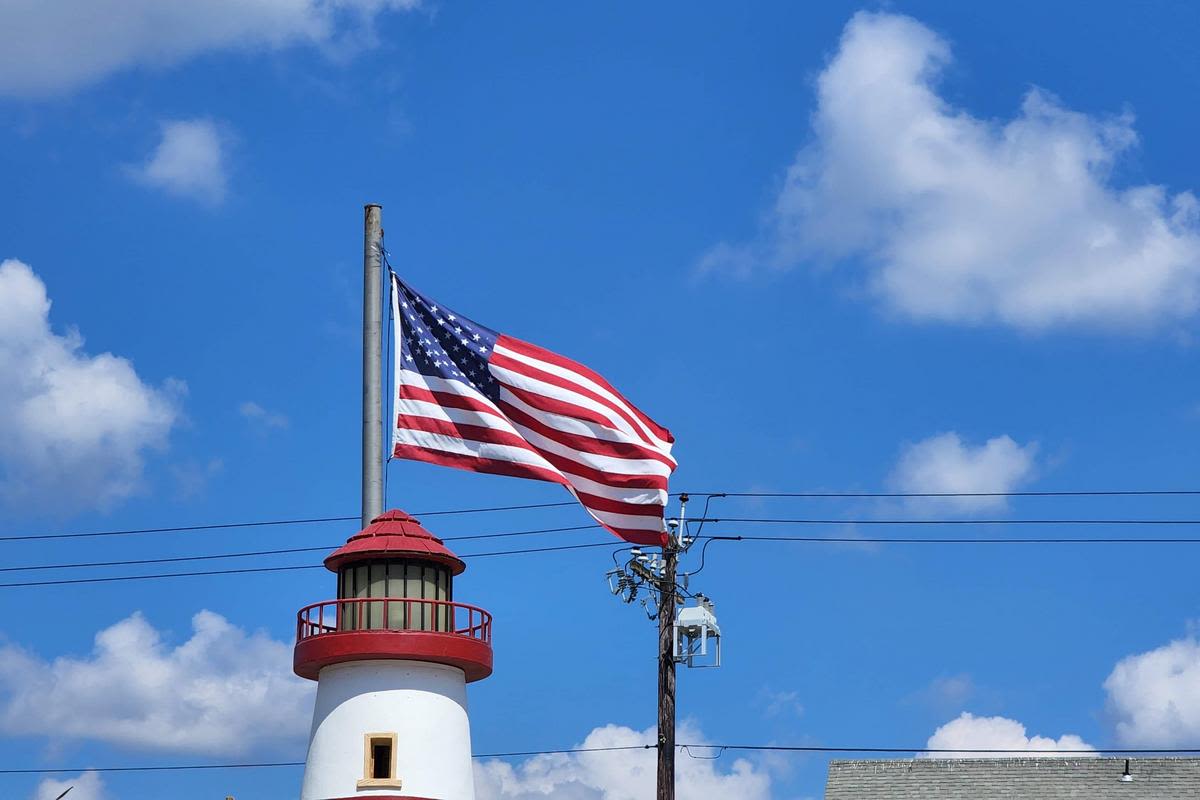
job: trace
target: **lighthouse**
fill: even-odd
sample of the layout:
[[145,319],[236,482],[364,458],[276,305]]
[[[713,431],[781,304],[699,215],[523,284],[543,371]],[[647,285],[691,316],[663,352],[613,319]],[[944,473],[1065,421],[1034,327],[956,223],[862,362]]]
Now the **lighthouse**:
[[353,798],[388,798],[392,800],[474,800],[466,684],[488,677],[492,671],[492,618],[485,610],[454,601],[453,581],[466,566],[444,543],[402,510],[385,511],[324,560],[325,566],[337,575],[337,599],[309,605],[298,612],[294,665],[296,675],[317,681],[318,686],[300,800],[349,800]]

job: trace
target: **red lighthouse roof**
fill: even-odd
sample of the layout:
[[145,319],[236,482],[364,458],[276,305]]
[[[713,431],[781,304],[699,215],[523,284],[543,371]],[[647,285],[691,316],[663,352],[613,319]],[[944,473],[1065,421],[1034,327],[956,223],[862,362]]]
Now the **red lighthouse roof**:
[[415,558],[443,564],[449,567],[453,576],[465,571],[465,564],[437,537],[421,526],[417,519],[400,509],[392,509],[373,519],[371,524],[354,535],[341,547],[326,558],[324,564],[330,570],[336,572],[346,563],[376,558]]

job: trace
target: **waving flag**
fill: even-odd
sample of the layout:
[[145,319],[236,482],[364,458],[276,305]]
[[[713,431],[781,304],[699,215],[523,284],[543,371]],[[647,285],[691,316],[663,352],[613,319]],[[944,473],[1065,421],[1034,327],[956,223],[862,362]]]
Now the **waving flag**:
[[667,499],[667,479],[677,464],[670,454],[673,436],[634,406],[597,373],[555,353],[486,328],[421,295],[392,272],[392,298],[395,327],[395,365],[393,455],[467,470],[536,479],[564,485],[600,524],[631,543],[653,545],[665,542],[664,509]]

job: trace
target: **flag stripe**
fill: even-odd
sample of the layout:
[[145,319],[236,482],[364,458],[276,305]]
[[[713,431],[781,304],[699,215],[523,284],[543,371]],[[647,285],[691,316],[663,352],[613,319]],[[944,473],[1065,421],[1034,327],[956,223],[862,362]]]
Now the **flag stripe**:
[[643,440],[631,421],[609,406],[572,389],[493,363],[490,367],[492,374],[506,387],[521,392],[523,397],[533,395],[555,400],[575,409],[576,416],[582,410],[590,413],[594,419],[627,436]]
[[526,413],[512,403],[505,402],[503,396],[498,406],[505,415],[519,425],[536,431],[540,434],[563,445],[581,450],[586,449],[616,458],[650,459],[658,461],[669,467],[674,467],[673,461],[657,452],[633,442],[623,441],[614,441],[566,432],[553,427]]
[[665,443],[655,442],[653,435],[624,405],[612,399],[607,393],[595,391],[587,385],[562,374],[565,370],[546,364],[550,369],[543,369],[540,362],[516,355],[509,356],[504,348],[498,346],[490,362],[494,372],[497,367],[501,367],[535,380],[552,385],[581,396],[615,413],[630,426],[630,431],[650,445]]
[[563,368],[586,378],[621,400],[653,433],[656,438],[669,445],[675,442],[669,431],[656,423],[632,404],[627,403],[619,392],[603,377],[581,364],[533,344],[508,336],[502,336],[499,341],[501,345],[510,350]]

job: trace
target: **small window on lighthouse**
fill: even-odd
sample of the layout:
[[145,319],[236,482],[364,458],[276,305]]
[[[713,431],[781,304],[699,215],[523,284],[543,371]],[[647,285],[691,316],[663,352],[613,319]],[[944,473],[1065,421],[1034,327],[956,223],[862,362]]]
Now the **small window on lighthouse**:
[[382,786],[391,787],[398,787],[402,784],[396,776],[396,743],[397,737],[395,733],[372,733],[364,735],[364,778],[357,783],[359,788]]

